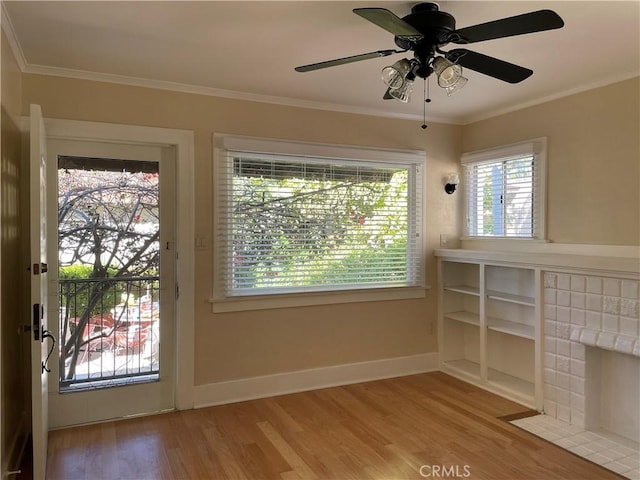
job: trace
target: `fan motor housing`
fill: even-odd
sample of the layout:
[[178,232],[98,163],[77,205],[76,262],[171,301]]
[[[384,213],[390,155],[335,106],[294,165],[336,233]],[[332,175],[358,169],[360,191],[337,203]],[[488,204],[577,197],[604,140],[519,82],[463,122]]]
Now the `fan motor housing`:
[[[423,36],[419,43],[438,45],[447,43],[450,33],[455,30],[455,18],[451,15],[445,12],[440,11],[438,5],[434,3],[420,3],[412,7],[412,13],[401,19],[410,25],[420,32]],[[400,48],[407,49],[411,43],[406,38],[396,37],[395,42]]]

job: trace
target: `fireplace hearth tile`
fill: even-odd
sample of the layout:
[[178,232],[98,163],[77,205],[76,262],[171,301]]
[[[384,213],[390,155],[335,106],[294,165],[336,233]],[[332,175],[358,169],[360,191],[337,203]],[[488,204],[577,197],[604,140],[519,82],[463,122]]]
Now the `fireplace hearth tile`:
[[527,431],[545,439],[573,453],[581,456],[629,479],[640,479],[640,454],[637,448],[631,448],[599,432],[587,431],[579,427],[544,414],[520,419],[509,422]]

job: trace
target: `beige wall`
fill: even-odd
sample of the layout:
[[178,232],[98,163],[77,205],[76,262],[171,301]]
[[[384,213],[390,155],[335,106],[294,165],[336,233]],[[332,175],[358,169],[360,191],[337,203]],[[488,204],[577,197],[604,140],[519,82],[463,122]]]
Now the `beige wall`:
[[[638,79],[572,96],[463,127],[433,124],[424,132],[417,122],[312,110],[87,81],[24,74],[22,112],[26,112],[30,102],[41,104],[46,117],[187,129],[195,131],[196,211],[196,234],[212,236],[212,134],[218,132],[315,142],[426,150],[428,159],[426,211],[428,283],[435,287],[435,265],[431,252],[437,247],[440,233],[456,236],[461,233],[461,195],[446,196],[441,185],[443,175],[458,168],[459,153],[542,136],[549,137],[548,174],[548,233],[553,242],[639,245]],[[195,303],[196,322],[195,385],[274,373],[436,351],[434,328],[436,313],[435,290],[428,292],[425,300],[359,303],[219,314],[211,314],[211,250],[196,251],[195,274],[196,280]]]
[[560,243],[640,245],[640,77],[585,92],[465,126],[463,130],[463,151],[471,151],[543,136],[548,136],[547,226],[549,240]]
[[[212,220],[212,134],[217,132],[306,141],[406,149],[421,149],[427,151],[426,198],[427,258],[428,284],[435,286],[435,265],[432,254],[441,233],[459,236],[458,206],[459,196],[450,196],[443,192],[442,176],[456,170],[461,146],[461,127],[433,124],[424,132],[418,122],[296,108],[118,85],[25,74],[23,78],[23,110],[25,114],[30,103],[41,104],[45,117],[142,125],[194,130],[195,134],[196,210],[196,234],[211,236]],[[212,314],[208,300],[212,293],[212,252],[196,250],[195,275],[195,310],[196,316],[195,385],[260,375],[429,352],[437,349],[435,332],[436,312],[436,290],[428,291],[426,299],[346,304],[219,314]]]
[[0,205],[1,225],[0,235],[1,279],[0,309],[2,348],[1,366],[2,370],[2,397],[0,401],[0,443],[3,472],[17,467],[19,450],[23,440],[28,433],[30,413],[29,334],[18,334],[18,326],[22,323],[28,324],[30,320],[25,302],[23,282],[28,280],[22,250],[24,229],[21,224],[21,213],[24,203],[20,197],[24,191],[21,187],[21,135],[18,127],[21,110],[21,73],[2,33],[1,68],[2,72],[1,87],[1,160],[0,177],[2,197]]

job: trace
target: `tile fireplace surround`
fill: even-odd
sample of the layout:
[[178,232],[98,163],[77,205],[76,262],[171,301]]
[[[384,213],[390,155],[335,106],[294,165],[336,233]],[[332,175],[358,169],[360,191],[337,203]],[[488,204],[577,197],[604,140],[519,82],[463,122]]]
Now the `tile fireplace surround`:
[[[630,447],[637,451],[640,434],[640,331],[639,308],[640,302],[640,282],[634,279],[574,274],[546,271],[544,276],[544,411],[548,420],[582,431],[604,432],[622,448]],[[611,459],[595,451],[588,458],[607,467]],[[638,470],[628,465],[629,472],[616,470],[629,478],[637,478]],[[640,464],[635,454],[635,461]]]
[[[549,272],[544,273],[544,412],[565,422],[585,428],[589,426],[589,420],[585,417],[587,395],[590,383],[586,366],[588,347],[597,348],[640,358],[639,322],[639,281],[633,280]],[[638,398],[638,392],[630,392]]]

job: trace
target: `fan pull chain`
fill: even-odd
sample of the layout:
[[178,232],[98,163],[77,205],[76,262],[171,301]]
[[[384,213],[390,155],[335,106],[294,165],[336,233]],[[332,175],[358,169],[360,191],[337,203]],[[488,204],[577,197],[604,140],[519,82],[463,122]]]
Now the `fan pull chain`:
[[427,77],[424,81],[424,91],[423,114],[423,123],[421,127],[424,130],[428,128],[426,124],[426,103],[430,103],[431,102],[430,95],[430,88],[429,77]]

